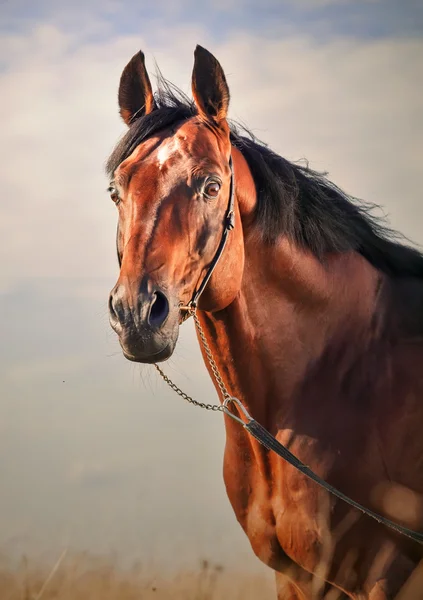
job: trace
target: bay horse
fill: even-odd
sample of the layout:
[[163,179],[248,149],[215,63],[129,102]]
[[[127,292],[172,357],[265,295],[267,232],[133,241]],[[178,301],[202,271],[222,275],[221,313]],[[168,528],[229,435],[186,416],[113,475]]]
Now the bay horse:
[[[109,297],[110,321],[127,359],[144,364],[168,360],[175,348],[183,312],[202,285],[196,317],[224,385],[268,431],[313,471],[355,501],[418,530],[422,528],[423,453],[423,254],[403,243],[359,201],[343,192],[322,174],[282,158],[240,126],[228,120],[229,91],[222,65],[204,47],[196,46],[192,79],[193,102],[159,75],[157,93],[153,93],[142,51],[135,55],[122,72],[118,94],[120,115],[129,128],[108,159],[109,190],[118,212],[117,251],[121,273]],[[345,598],[383,600],[396,596],[422,557],[422,547],[362,514],[327,492],[259,443],[234,420],[225,415],[224,481],[231,505],[257,556],[276,572],[277,599]],[[203,342],[201,348],[210,376],[215,376]],[[224,235],[226,242],[216,263],[216,254]],[[215,381],[222,402],[222,387]],[[229,227],[227,211],[232,201]]]

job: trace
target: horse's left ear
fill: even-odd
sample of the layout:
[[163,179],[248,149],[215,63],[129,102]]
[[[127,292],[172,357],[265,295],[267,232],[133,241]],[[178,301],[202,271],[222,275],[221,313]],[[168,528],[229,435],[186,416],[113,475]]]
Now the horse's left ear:
[[155,103],[150,80],[145,65],[145,60],[143,52],[139,51],[130,61],[126,66],[121,76],[118,95],[120,114],[125,123],[129,126],[135,117],[149,114],[155,107]]
[[195,59],[192,77],[192,91],[195,103],[200,116],[206,120],[212,121],[219,125],[227,116],[230,95],[224,72],[220,64],[212,54],[202,47],[197,44],[194,54]]

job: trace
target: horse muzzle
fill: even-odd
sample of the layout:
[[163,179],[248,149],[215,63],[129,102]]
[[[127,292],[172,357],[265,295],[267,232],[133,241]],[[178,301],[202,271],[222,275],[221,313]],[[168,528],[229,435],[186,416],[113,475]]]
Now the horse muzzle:
[[170,357],[174,350],[178,336],[179,312],[177,305],[173,308],[166,292],[156,287],[150,290],[145,286],[135,294],[122,283],[118,283],[112,291],[109,298],[109,318],[111,327],[117,334],[125,357],[129,360],[144,363],[152,363],[165,360]]

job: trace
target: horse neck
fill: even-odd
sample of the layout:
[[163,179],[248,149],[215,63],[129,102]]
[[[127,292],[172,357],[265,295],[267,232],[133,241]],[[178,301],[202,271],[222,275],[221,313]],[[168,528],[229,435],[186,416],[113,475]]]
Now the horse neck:
[[317,362],[331,345],[343,344],[349,348],[350,359],[354,360],[352,354],[377,333],[376,319],[383,319],[383,311],[377,310],[382,276],[357,253],[330,256],[322,264],[310,253],[299,249],[285,239],[272,246],[259,243],[256,235],[245,237],[245,264],[242,286],[235,300],[224,310],[217,313],[200,313],[200,319],[216,362],[230,393],[243,401],[253,416],[266,425],[271,405],[273,413],[276,402],[282,408],[289,404],[313,363]]

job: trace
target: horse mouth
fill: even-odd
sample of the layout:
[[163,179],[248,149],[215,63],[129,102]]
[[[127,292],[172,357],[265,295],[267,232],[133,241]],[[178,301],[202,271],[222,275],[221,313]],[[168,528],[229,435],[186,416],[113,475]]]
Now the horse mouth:
[[152,364],[156,362],[161,362],[166,360],[170,357],[173,352],[173,347],[170,341],[165,347],[156,352],[152,353],[139,353],[133,354],[123,348],[122,349],[123,354],[126,359],[130,361],[135,362],[147,364]]

